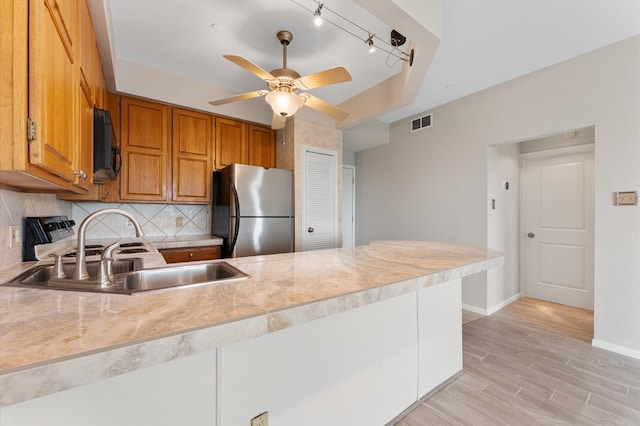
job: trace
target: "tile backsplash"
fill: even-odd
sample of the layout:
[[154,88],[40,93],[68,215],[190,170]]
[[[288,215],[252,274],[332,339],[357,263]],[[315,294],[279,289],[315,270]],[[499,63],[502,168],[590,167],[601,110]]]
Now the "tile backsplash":
[[[148,204],[74,202],[72,208],[72,216],[78,225],[90,214],[98,210],[109,208],[117,208],[131,213],[141,225],[146,237],[155,237],[178,236],[210,233],[209,209],[207,205]],[[128,219],[120,215],[104,215],[91,223],[87,231],[87,239],[122,237],[130,237],[135,236],[135,230]]]
[[[117,208],[130,212],[141,224],[146,237],[159,237],[201,234],[210,234],[210,207],[205,205],[149,204],[74,202],[58,200],[54,194],[23,193],[0,189],[0,271],[22,261],[22,250],[20,246],[9,249],[10,234],[8,226],[19,226],[22,236],[22,218],[28,216],[51,216],[64,215],[76,221],[74,229],[76,233],[79,225],[90,213],[106,208]],[[132,226],[128,226],[129,220],[119,215],[107,215],[98,218],[91,224],[87,232],[87,239],[123,237],[135,236],[135,232]]]
[[0,189],[0,270],[5,269],[22,261],[22,249],[21,245],[10,249],[9,246],[10,237],[9,226],[19,226],[22,240],[22,221],[23,217],[32,216],[50,216],[65,215],[72,218],[72,202],[58,200],[54,194],[24,193]]

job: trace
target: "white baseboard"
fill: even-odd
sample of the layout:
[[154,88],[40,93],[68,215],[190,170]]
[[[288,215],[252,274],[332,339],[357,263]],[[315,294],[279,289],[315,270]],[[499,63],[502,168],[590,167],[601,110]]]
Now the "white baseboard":
[[521,294],[519,293],[495,305],[489,309],[483,309],[472,305],[462,304],[462,309],[479,314],[483,315],[488,316],[496,312],[506,306],[514,302],[520,298]]
[[482,309],[472,305],[462,304],[462,309],[465,310],[479,314],[486,316],[488,315],[486,310],[484,309]]
[[635,350],[627,347],[614,344],[610,343],[594,338],[592,341],[592,346],[607,350],[613,352],[633,358],[640,359],[640,350]]
[[496,312],[506,306],[514,302],[520,298],[522,294],[518,293],[517,294],[507,299],[506,299],[499,303],[488,309],[488,315],[490,315]]

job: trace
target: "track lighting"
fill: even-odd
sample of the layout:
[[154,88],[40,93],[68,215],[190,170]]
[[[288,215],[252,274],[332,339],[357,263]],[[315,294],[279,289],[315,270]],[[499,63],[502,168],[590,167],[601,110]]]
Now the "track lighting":
[[324,5],[323,3],[320,3],[314,13],[314,23],[317,27],[318,26],[322,25],[323,20],[321,15],[321,11]]
[[369,53],[371,53],[375,52],[376,49],[374,45],[373,38],[376,35],[374,34],[369,34],[368,38],[365,41],[366,45],[367,43],[369,47]]
[[[291,0],[291,2],[313,14],[314,18],[314,22],[318,27],[325,21],[354,37],[364,42],[369,48],[369,52],[372,53],[378,49],[400,60],[407,62],[412,66],[415,54],[414,49],[410,49],[409,53],[401,51],[399,48],[407,39],[395,30],[392,30],[390,41],[378,37],[361,26],[326,6],[318,0]],[[301,1],[306,2],[315,2],[317,6],[315,10],[301,3]],[[322,17],[322,12],[328,12],[332,15],[330,20],[326,15]]]

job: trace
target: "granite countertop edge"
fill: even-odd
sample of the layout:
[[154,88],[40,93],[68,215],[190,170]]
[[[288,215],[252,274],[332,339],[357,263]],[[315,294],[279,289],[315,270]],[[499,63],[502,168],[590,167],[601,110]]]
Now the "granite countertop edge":
[[[429,272],[430,265],[421,265],[413,270],[392,274],[394,278],[381,278],[378,283],[369,287],[336,291],[336,293],[285,306],[260,305],[255,297],[251,298],[251,287],[229,287],[238,297],[245,298],[253,304],[253,308],[235,316],[192,327],[187,327],[151,337],[98,347],[92,350],[0,370],[0,406],[5,406],[122,374],[263,335],[348,310],[486,270],[501,265],[503,261],[502,254],[485,248],[459,244],[445,244],[446,249],[459,247],[473,252],[473,260],[458,260],[456,265],[441,267]],[[258,281],[263,270],[284,262],[305,262],[311,259],[347,259],[347,266],[352,257],[357,259],[384,251],[398,251],[398,256],[402,257],[403,246],[415,246],[412,251],[423,249],[414,242],[394,242],[382,241],[357,249],[333,249],[322,253],[305,252],[249,258],[226,259],[230,264],[253,271]],[[147,254],[159,264],[158,253]],[[398,260],[389,260],[390,271]],[[376,264],[380,259],[373,259]]]

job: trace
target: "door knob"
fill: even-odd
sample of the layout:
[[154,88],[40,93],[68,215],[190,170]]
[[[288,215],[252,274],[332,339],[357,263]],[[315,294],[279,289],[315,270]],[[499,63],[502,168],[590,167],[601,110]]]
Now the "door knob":
[[313,227],[309,227],[308,229],[308,233],[312,233],[314,232],[314,228]]
[[532,238],[536,235],[535,234],[530,232],[526,235],[530,238]]

